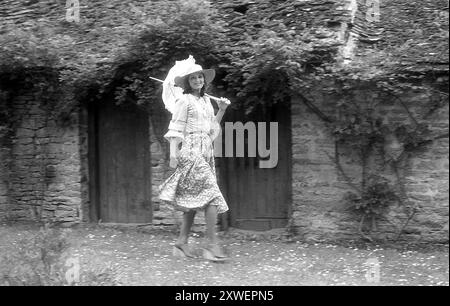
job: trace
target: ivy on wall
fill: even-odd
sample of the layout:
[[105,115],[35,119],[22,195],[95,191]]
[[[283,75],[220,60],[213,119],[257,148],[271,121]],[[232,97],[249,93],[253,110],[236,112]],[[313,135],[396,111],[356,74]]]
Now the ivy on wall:
[[[395,239],[399,239],[408,224],[416,213],[420,212],[420,207],[410,201],[405,191],[404,181],[401,171],[409,158],[414,157],[416,152],[426,149],[427,145],[440,138],[448,138],[448,131],[433,131],[431,127],[432,121],[429,116],[440,107],[448,105],[448,94],[431,89],[427,86],[419,86],[412,84],[398,83],[398,86],[385,87],[383,82],[379,83],[374,82],[371,87],[367,84],[351,87],[341,94],[336,106],[337,114],[333,121],[329,126],[335,138],[336,147],[335,156],[330,157],[336,164],[339,171],[346,179],[353,190],[346,195],[346,200],[351,206],[354,211],[361,215],[359,231],[363,237],[372,240],[370,232],[376,229],[376,219],[391,222],[384,217],[390,206],[401,205],[405,212],[405,222],[400,225],[391,224],[397,228],[398,233]],[[361,181],[359,185],[355,185],[349,175],[346,174],[339,157],[341,149],[348,148],[359,155],[361,168]],[[409,102],[401,97],[412,93],[429,96],[429,100],[424,102],[418,115],[410,110],[408,106]],[[388,104],[393,105],[402,110],[406,119],[399,122],[391,122],[386,120],[386,115],[381,112]],[[379,98],[365,100],[353,99],[353,91],[363,90]],[[369,163],[370,158],[379,154],[382,158],[382,166],[374,172]],[[370,222],[369,234],[363,233],[363,227],[366,221]],[[385,173],[387,169],[393,169],[395,180],[388,179],[389,175]],[[401,95],[398,91],[399,87],[403,90]],[[394,93],[390,91],[395,89]]]

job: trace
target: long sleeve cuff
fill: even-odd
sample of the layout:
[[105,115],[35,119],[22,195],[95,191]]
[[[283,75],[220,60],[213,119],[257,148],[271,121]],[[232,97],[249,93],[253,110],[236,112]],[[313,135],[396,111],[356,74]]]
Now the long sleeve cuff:
[[183,131],[184,130],[186,125],[186,121],[178,120],[176,121],[170,121],[168,128],[169,132],[171,130],[179,131]]
[[174,130],[169,130],[163,137],[169,141],[170,141],[171,138],[181,138],[179,139],[184,140],[184,136],[182,132]]

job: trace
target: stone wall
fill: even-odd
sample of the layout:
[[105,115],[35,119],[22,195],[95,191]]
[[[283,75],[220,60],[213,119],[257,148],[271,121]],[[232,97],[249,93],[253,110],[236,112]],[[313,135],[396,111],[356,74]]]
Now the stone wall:
[[[304,105],[299,97],[292,101],[293,182],[293,204],[292,225],[296,232],[305,239],[318,239],[328,240],[361,238],[358,232],[360,217],[348,210],[349,205],[343,198],[346,192],[352,191],[347,180],[337,168],[334,158],[336,148],[330,131],[320,119]],[[438,139],[411,155],[400,167],[400,176],[406,192],[408,205],[418,206],[418,212],[412,219],[406,228],[402,237],[410,241],[421,242],[429,241],[438,242],[448,242],[449,205],[448,184],[449,143],[448,138]],[[390,208],[386,214],[386,220],[381,220],[373,233],[375,238],[395,238],[408,216],[404,206],[398,205]],[[340,162],[344,171],[354,184],[361,184],[361,160],[357,154],[346,147],[339,147]],[[396,185],[397,180],[393,169],[388,166],[383,167],[383,149],[378,147],[369,163],[369,171],[380,173]],[[410,119],[403,108],[394,102],[385,102],[382,113],[389,122],[399,121],[406,122]],[[433,114],[429,119],[436,135],[448,132],[448,105]],[[416,117],[420,118],[419,114],[423,115],[425,96],[413,94],[403,97]],[[335,98],[317,93],[315,102],[318,107],[329,115],[334,115]],[[365,93],[356,94],[355,102],[376,98]]]
[[79,147],[78,147],[80,159],[80,176],[81,208],[82,213],[80,219],[83,222],[90,222],[92,221],[90,217],[91,213],[90,205],[91,205],[90,199],[89,188],[90,181],[89,180],[89,117],[88,108],[84,106],[79,108],[79,127],[78,125],[79,133]]
[[158,187],[171,173],[169,169],[167,161],[168,159],[167,155],[168,149],[166,143],[161,138],[158,132],[154,127],[158,120],[157,116],[150,116],[149,120],[150,136],[151,167],[152,193],[153,217],[153,224],[159,226],[170,225],[177,224],[177,216],[170,206],[159,200],[158,195]]
[[[32,94],[23,94],[14,101],[13,112],[15,129],[11,141],[9,170],[7,191],[9,196],[8,201],[11,207],[8,211],[10,218],[18,221],[23,220],[62,222],[66,224],[78,223],[83,219],[81,205],[80,146],[79,132],[77,119],[68,127],[64,128],[60,126],[53,120],[49,119],[48,112],[43,104],[37,101]],[[0,190],[4,193],[4,182]]]
[[9,182],[9,171],[10,149],[5,145],[0,143],[0,218],[5,217],[9,209],[9,201],[8,194],[9,186],[8,188]]

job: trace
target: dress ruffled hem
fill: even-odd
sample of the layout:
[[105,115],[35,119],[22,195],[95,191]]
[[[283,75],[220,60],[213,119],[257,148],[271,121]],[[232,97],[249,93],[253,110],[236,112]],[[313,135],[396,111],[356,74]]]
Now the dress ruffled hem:
[[213,150],[209,136],[206,134],[190,134],[185,139],[182,146],[178,160],[178,165],[174,172],[166,181],[162,183],[159,189],[159,198],[172,204],[175,209],[183,211],[196,210],[202,210],[208,205],[216,205],[218,213],[222,213],[228,211],[228,207],[224,198],[217,184],[214,161]]

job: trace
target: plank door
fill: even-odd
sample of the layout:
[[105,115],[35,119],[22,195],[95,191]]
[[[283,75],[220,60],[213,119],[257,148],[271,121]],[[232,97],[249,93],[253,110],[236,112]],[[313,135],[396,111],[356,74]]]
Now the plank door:
[[[259,162],[261,158],[256,150],[257,157],[248,157],[248,136],[245,132],[245,157],[219,157],[220,173],[220,185],[230,209],[225,221],[233,227],[250,230],[267,230],[286,226],[291,206],[291,151],[291,130],[290,107],[288,103],[280,104],[271,107],[264,112],[261,107],[251,115],[245,115],[244,110],[232,110],[225,116],[224,121],[235,122],[239,121],[244,124],[248,121],[253,121],[259,134],[257,122],[266,122],[267,149],[270,147],[270,122],[278,122],[278,162],[275,168],[260,168]],[[225,133],[223,133],[223,152],[225,152]],[[236,149],[236,139],[234,139],[234,152]]]
[[98,217],[102,222],[117,223],[148,223],[152,222],[150,157],[149,142],[149,128],[148,113],[139,109],[134,105],[120,106],[104,103],[97,110],[96,138],[97,146],[96,188],[95,192],[97,200],[96,204]]

